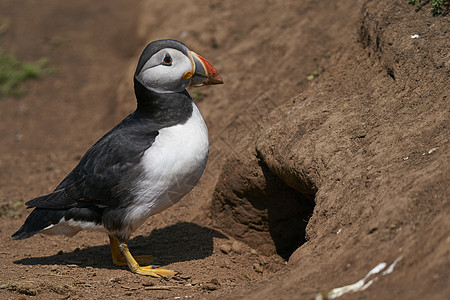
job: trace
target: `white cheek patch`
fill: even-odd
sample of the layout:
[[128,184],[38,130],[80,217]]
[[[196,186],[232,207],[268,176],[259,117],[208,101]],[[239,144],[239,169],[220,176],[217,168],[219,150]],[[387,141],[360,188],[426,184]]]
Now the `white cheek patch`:
[[[167,48],[168,49],[163,49],[156,53],[147,61],[142,70],[137,76],[138,81],[147,88],[153,91],[161,93],[178,92],[182,91],[190,85],[190,79],[183,79],[184,74],[192,69],[191,62],[189,58],[181,52],[175,49]],[[163,65],[162,62],[167,52],[173,59],[172,65]]]

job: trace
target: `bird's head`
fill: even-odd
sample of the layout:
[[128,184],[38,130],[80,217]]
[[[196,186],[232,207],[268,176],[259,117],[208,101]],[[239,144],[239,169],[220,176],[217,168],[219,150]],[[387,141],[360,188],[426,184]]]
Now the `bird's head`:
[[180,92],[184,90],[189,86],[199,86],[215,84],[222,84],[223,81],[218,72],[207,60],[194,52],[189,50],[185,45],[178,41],[172,40],[157,40],[147,45],[140,57],[135,74],[135,79],[148,89],[158,93],[165,93]]

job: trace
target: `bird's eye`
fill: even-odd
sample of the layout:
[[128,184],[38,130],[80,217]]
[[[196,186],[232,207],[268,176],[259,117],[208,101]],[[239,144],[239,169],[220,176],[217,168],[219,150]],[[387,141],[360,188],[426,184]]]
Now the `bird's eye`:
[[166,53],[166,54],[163,59],[163,62],[161,62],[165,65],[169,65],[168,66],[172,65],[172,60],[173,62],[171,55],[170,57],[169,53]]

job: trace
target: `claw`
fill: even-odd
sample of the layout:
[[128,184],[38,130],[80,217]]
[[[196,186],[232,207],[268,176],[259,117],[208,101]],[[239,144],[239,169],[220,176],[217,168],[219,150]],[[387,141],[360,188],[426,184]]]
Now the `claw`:
[[111,250],[113,261],[116,265],[128,265],[129,269],[134,273],[138,274],[151,276],[156,277],[172,277],[182,272],[174,270],[170,270],[164,269],[154,265],[140,266],[138,262],[151,263],[154,259],[150,256],[137,256],[135,259],[131,254],[126,243],[120,243],[119,245],[117,239],[110,237],[111,245]]
[[171,277],[176,275],[179,273],[177,272],[178,271],[159,268],[154,268],[154,266],[148,266],[140,267],[140,266],[133,270],[132,271],[138,274],[145,275],[147,275],[155,277]]

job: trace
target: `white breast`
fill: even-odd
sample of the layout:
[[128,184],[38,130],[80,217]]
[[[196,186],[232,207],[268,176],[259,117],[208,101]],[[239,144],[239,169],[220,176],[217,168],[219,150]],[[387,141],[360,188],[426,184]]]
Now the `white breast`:
[[176,203],[196,185],[204,170],[207,161],[209,144],[207,127],[196,105],[192,102],[193,108],[193,112],[191,117],[185,124],[165,128],[160,131],[153,144],[144,154],[141,162],[144,169],[144,173],[141,179],[137,183],[133,191],[135,199],[125,218],[125,222],[132,225],[133,230],[137,229],[149,216],[158,213]]

